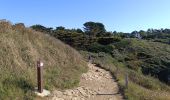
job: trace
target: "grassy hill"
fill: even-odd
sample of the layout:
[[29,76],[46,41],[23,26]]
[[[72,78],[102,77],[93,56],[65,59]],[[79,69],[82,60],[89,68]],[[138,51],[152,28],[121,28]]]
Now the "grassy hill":
[[[129,68],[136,71],[141,72],[146,75],[150,75],[160,79],[161,81],[168,82],[167,78],[169,73],[168,70],[170,70],[170,66],[169,68],[170,62],[170,45],[157,42],[153,42],[145,40],[129,39],[125,39],[120,42],[115,44],[115,48],[117,48],[114,50],[112,55],[118,59],[119,61],[123,63]],[[168,74],[162,74],[163,72]]]
[[46,89],[50,89],[51,90],[55,88],[59,88],[61,89],[74,87],[74,86],[78,85],[80,76],[82,73],[87,71],[86,63],[83,60],[79,53],[74,50],[74,49],[58,40],[42,33],[34,31],[28,28],[25,28],[24,25],[20,24],[11,25],[10,23],[5,21],[1,21],[0,24],[0,100],[4,100],[13,99],[11,100],[20,99],[33,99],[35,95],[34,94],[32,90],[36,87],[36,61],[40,58],[41,58],[45,65],[44,66],[44,85]]
[[[153,42],[145,40],[133,39],[123,39],[123,40],[119,42],[114,44],[115,48],[113,53],[112,56],[120,63],[127,68],[123,68],[127,74],[128,72],[130,82],[129,87],[127,90],[127,96],[129,96],[129,98],[137,99],[141,99],[142,100],[143,98],[151,100],[169,100],[170,98],[170,88],[166,83],[168,82],[167,79],[169,74],[168,70],[170,70],[170,66],[169,68],[170,62],[170,45],[157,42]],[[162,82],[158,81],[161,80]],[[161,83],[164,82],[166,82],[165,83]]]
[[[84,25],[84,31],[77,29],[66,29],[63,27],[57,27],[56,29],[45,27],[41,25],[34,25],[31,27],[35,30],[49,34],[54,37],[59,39],[80,51],[81,54],[88,60],[89,54],[92,56],[93,60],[98,66],[110,71],[117,79],[121,90],[125,97],[130,100],[170,100],[170,85],[169,87],[170,82],[168,82],[168,78],[170,74],[170,52],[169,37],[170,31],[169,29],[161,30],[140,31],[139,32],[135,31],[130,34],[129,33],[115,32],[109,32],[105,30],[103,23],[87,22]],[[129,83],[128,88],[125,88],[125,75],[128,75],[129,79]],[[139,33],[142,36],[137,39],[135,34]]]
[[[157,42],[153,42],[145,40],[133,39],[123,39],[119,42],[116,42],[112,44],[113,49],[111,54],[106,53],[102,52],[96,53],[91,53],[95,63],[104,68],[110,71],[115,77],[117,79],[122,91],[127,99],[132,100],[170,100],[170,86],[166,85],[167,75],[169,75],[168,69],[169,70],[170,69],[169,65],[170,53],[170,45]],[[128,88],[125,88],[125,75],[129,75],[128,76],[129,83]],[[89,54],[85,51],[81,51],[82,54],[87,58]]]

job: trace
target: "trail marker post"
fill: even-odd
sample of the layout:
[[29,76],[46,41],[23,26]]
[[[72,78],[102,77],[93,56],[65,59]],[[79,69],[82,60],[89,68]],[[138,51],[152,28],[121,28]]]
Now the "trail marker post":
[[118,67],[116,67],[115,74],[116,78],[118,75]]
[[125,76],[125,87],[128,88],[128,73],[126,73]]
[[44,65],[42,61],[40,60],[38,60],[37,63],[37,83],[38,87],[35,88],[35,93],[37,96],[44,97],[50,95],[50,91],[43,89],[43,67]]
[[92,58],[90,54],[88,58],[90,64],[91,62],[92,64]]
[[40,59],[38,62],[37,60],[37,80],[38,88],[38,92],[41,93],[43,92],[43,65],[44,65],[42,61],[41,63]]
[[170,84],[170,75],[168,75],[168,84]]

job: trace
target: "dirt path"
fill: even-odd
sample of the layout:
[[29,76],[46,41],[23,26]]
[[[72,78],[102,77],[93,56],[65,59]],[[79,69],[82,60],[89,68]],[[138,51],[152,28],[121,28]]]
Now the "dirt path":
[[121,94],[118,93],[118,86],[116,82],[114,80],[109,72],[104,70],[104,69],[99,68],[92,64],[88,64],[89,68],[89,71],[86,73],[82,75],[79,87],[76,88],[63,91],[53,91],[52,96],[50,99],[55,100],[122,100],[122,98]]

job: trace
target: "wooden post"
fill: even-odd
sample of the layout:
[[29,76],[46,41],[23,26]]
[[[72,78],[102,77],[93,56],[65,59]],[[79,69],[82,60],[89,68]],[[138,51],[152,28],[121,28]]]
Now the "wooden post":
[[170,75],[168,75],[168,83],[170,86]]
[[128,73],[126,73],[125,78],[125,87],[128,88]]
[[37,62],[37,82],[38,88],[38,92],[41,93],[43,92],[43,74],[42,76],[43,72],[43,64],[40,60],[38,61]]
[[90,54],[88,58],[90,64],[91,62],[92,64],[92,58]]
[[118,77],[118,67],[116,67],[115,74],[116,77]]

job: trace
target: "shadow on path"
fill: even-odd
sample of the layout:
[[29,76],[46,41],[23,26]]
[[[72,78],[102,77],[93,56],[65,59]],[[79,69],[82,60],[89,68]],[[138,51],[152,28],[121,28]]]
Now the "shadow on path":
[[115,94],[109,93],[104,93],[106,94],[102,93],[99,93],[95,95],[116,95],[120,93],[113,93]]

